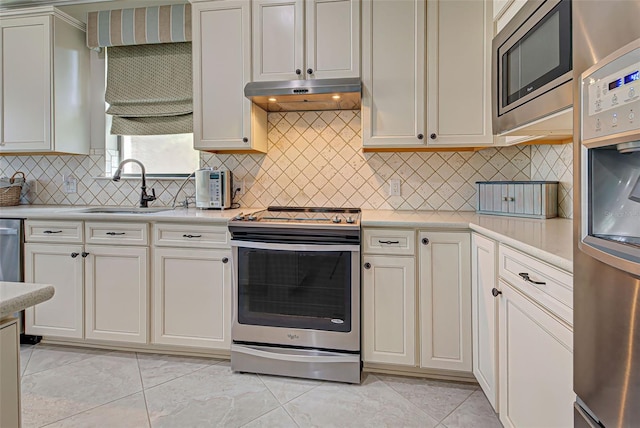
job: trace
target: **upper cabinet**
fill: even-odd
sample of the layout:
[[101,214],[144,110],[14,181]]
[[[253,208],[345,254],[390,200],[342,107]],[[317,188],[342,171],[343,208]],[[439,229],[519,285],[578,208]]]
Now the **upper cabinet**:
[[0,154],[25,153],[57,153],[88,154],[90,141],[89,130],[89,50],[86,46],[84,25],[50,6],[23,11],[2,12],[0,23]]
[[193,47],[194,116],[194,148],[198,150],[217,151],[243,151],[266,152],[267,146],[267,116],[265,111],[254,105],[244,96],[244,87],[251,79],[251,29],[250,2],[246,0],[225,0],[223,1],[197,2],[192,5]]
[[399,2],[390,0],[363,0],[362,40],[363,88],[362,101],[363,143],[364,149],[406,149],[485,146],[492,144],[490,97],[490,54],[492,30],[491,3],[470,0],[457,1],[447,0],[432,1],[416,0]]
[[494,35],[501,31],[522,7],[526,4],[527,0],[493,0]]
[[253,81],[291,80],[300,79],[360,77],[360,0],[255,0],[253,4]]

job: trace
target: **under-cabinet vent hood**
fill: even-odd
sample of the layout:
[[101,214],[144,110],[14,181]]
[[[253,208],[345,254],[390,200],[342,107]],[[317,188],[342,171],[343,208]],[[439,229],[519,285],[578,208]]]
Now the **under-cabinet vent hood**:
[[244,91],[246,96],[255,104],[267,111],[272,112],[334,110],[359,110],[361,105],[361,82],[359,78],[341,78],[339,79],[317,79],[286,81],[251,82],[246,85]]

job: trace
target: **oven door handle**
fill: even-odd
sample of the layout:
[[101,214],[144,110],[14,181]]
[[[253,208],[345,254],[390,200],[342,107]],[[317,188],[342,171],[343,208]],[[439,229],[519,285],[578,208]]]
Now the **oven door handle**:
[[282,352],[270,352],[257,349],[250,347],[239,345],[231,345],[231,352],[240,353],[252,356],[289,362],[312,363],[334,363],[359,362],[360,358],[359,354],[327,355],[296,355],[289,353],[282,349],[278,349]]
[[324,244],[319,245],[313,244],[303,244],[273,243],[255,242],[234,240],[230,240],[230,245],[233,247],[258,249],[271,250],[322,252],[360,252],[360,245],[344,245],[336,244],[338,245]]

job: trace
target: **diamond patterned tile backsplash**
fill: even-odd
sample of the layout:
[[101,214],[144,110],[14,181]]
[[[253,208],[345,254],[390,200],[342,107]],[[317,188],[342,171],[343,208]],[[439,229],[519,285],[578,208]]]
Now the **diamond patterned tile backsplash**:
[[[268,113],[268,132],[269,146],[267,154],[219,154],[201,153],[201,166],[226,167],[233,171],[235,180],[245,180],[245,193],[237,197],[241,206],[294,205],[333,206],[352,206],[367,209],[406,209],[475,211],[476,180],[511,180],[546,179],[557,173],[564,192],[560,197],[564,204],[561,213],[571,215],[571,179],[570,149],[559,146],[519,146],[486,149],[476,152],[429,152],[363,153],[361,149],[361,130],[360,113],[356,111],[328,111],[324,112]],[[31,185],[24,193],[22,203],[71,205],[118,205],[133,206],[138,203],[140,180],[127,180],[117,183],[104,178],[107,163],[105,150],[93,150],[90,156],[0,156],[0,176],[9,176],[18,169],[24,171]],[[148,185],[155,188],[159,200],[151,205],[170,205],[181,180],[148,180]],[[73,174],[78,180],[78,193],[68,194],[63,192],[62,174]],[[388,196],[389,179],[401,179],[401,196]],[[194,193],[194,184],[189,182],[179,200]]]
[[538,180],[559,181],[558,197],[559,207],[559,217],[573,218],[573,147],[572,143],[559,145],[541,145],[531,146],[531,180]]

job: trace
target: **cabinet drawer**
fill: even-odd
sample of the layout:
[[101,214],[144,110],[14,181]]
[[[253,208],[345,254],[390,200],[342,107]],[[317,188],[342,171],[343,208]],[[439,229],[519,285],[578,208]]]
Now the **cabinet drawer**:
[[499,245],[499,276],[505,280],[532,299],[572,325],[573,321],[572,309],[573,305],[573,276],[567,272],[504,245]]
[[187,224],[159,223],[154,225],[154,245],[161,246],[184,247],[192,247],[209,248],[216,247],[229,248],[228,231],[227,226],[215,226],[209,225]]
[[415,230],[389,229],[363,229],[364,245],[363,252],[370,254],[380,254],[415,255]]
[[86,222],[85,226],[86,244],[106,244],[129,245],[148,245],[149,241],[148,232],[148,223],[107,222]]
[[68,243],[83,243],[83,225],[82,221],[67,221],[45,220],[27,220],[25,223],[25,242],[45,242]]

